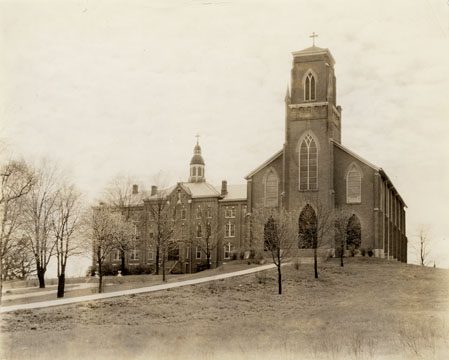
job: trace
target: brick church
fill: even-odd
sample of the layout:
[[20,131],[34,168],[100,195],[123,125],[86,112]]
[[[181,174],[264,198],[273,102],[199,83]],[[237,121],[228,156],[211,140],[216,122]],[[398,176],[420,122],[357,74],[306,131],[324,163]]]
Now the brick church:
[[[170,266],[182,272],[196,271],[208,259],[211,264],[215,265],[232,258],[251,247],[263,250],[263,244],[253,244],[249,227],[252,210],[262,207],[280,207],[300,213],[297,227],[301,229],[301,219],[312,219],[317,216],[317,204],[331,211],[342,207],[349,212],[348,225],[348,238],[354,248],[369,249],[377,257],[407,261],[407,240],[405,232],[405,203],[382,168],[375,166],[341,144],[342,110],[337,104],[336,89],[335,62],[329,50],[314,46],[292,53],[291,84],[285,98],[285,139],[282,148],[266,161],[246,176],[246,185],[228,185],[225,180],[219,187],[206,182],[206,168],[199,142],[195,145],[187,182],[180,182],[167,189],[157,189],[154,185],[149,194],[140,194],[136,186],[133,192],[137,200],[132,208],[139,236],[139,243],[126,257],[127,266],[150,266],[156,261],[154,243],[157,230],[155,220],[151,215],[154,204],[162,199],[173,215],[173,233],[175,248],[169,251]],[[118,252],[110,257],[111,265],[119,264],[120,256]],[[329,248],[334,248],[333,240],[329,239]]]

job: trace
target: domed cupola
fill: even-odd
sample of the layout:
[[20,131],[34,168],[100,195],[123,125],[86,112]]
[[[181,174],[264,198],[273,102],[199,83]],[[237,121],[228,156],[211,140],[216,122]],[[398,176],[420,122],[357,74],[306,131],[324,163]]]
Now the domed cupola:
[[192,158],[190,162],[190,173],[189,182],[204,182],[205,180],[205,163],[203,158],[201,154],[201,148],[197,138],[197,142],[194,148],[194,153]]

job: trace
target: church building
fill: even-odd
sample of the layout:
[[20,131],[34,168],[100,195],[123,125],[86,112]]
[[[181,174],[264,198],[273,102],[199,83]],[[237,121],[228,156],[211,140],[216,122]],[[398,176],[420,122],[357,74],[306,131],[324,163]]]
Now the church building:
[[[405,233],[405,203],[384,170],[359,156],[341,143],[342,121],[342,108],[337,104],[336,87],[336,78],[334,68],[335,61],[329,50],[313,46],[294,53],[291,72],[291,91],[288,89],[285,99],[285,140],[282,148],[269,159],[247,175],[248,211],[258,207],[283,206],[288,210],[301,211],[297,224],[301,230],[301,221],[315,223],[321,219],[316,219],[318,211],[342,209],[351,213],[348,223],[348,232],[356,248],[370,249],[376,257],[385,257],[407,262],[407,239]],[[331,238],[328,244],[334,244]]]
[[[229,259],[235,258],[252,247],[263,250],[263,244],[252,244],[250,225],[251,212],[260,207],[281,207],[298,213],[298,238],[305,222],[315,224],[320,221],[319,214],[320,209],[333,212],[343,208],[349,215],[347,222],[347,247],[352,246],[353,250],[364,249],[376,257],[407,261],[407,240],[405,230],[405,203],[384,170],[359,156],[341,143],[342,121],[342,109],[337,103],[334,59],[329,50],[313,46],[293,53],[290,88],[285,96],[285,139],[282,148],[266,161],[246,176],[247,184],[229,185],[224,180],[219,187],[206,182],[206,167],[199,142],[195,146],[190,164],[188,181],[178,183],[166,189],[158,189],[153,185],[149,194],[139,194],[136,186],[135,194],[140,200],[133,208],[139,242],[135,249],[128,254],[126,260],[127,266],[149,266],[155,264],[155,240],[158,223],[154,210],[157,204],[167,205],[173,224],[173,245],[168,254],[170,270],[174,268],[181,272],[189,272],[199,270],[206,260],[213,266]],[[111,254],[109,261],[113,265],[119,265],[120,253]],[[329,234],[327,244],[328,249],[335,249],[333,234]],[[306,249],[312,245],[298,242],[298,248]]]

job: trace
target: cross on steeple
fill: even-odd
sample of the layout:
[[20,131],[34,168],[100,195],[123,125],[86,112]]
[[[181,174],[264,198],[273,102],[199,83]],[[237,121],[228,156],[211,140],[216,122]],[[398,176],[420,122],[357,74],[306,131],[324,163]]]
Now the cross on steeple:
[[197,138],[197,144],[199,144],[199,139],[200,135],[198,133],[194,136]]
[[315,38],[319,36],[314,32],[308,37],[312,38],[313,42],[313,46],[315,46]]

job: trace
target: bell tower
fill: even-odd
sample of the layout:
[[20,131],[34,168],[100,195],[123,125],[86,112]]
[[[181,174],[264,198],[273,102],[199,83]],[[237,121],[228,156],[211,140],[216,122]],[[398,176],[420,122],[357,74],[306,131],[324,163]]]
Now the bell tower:
[[286,116],[285,121],[284,168],[285,166],[284,189],[286,197],[286,206],[290,209],[301,208],[308,197],[317,198],[322,205],[327,204],[331,206],[333,199],[333,147],[330,140],[341,142],[341,108],[336,105],[336,79],[334,71],[335,60],[329,50],[314,46],[293,53],[290,87],[285,99]]
[[203,158],[201,154],[201,148],[199,144],[199,135],[197,135],[197,142],[194,148],[194,152],[190,162],[190,171],[189,182],[205,182],[205,163]]

